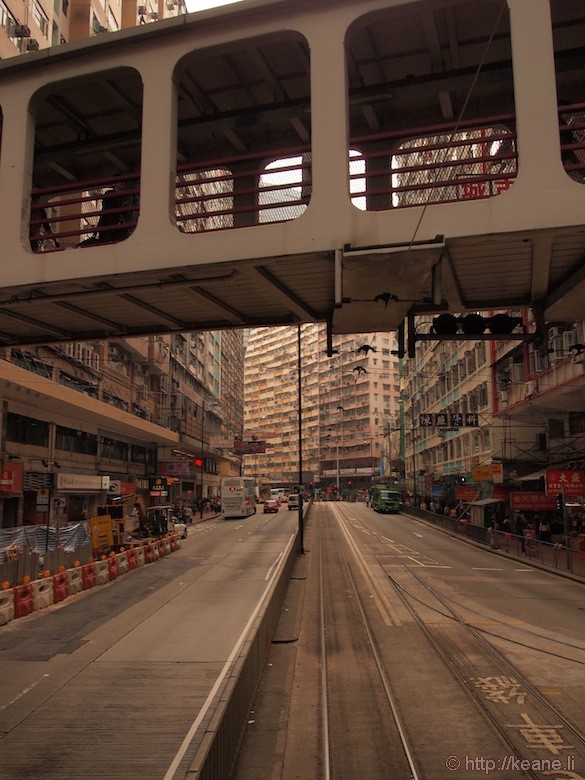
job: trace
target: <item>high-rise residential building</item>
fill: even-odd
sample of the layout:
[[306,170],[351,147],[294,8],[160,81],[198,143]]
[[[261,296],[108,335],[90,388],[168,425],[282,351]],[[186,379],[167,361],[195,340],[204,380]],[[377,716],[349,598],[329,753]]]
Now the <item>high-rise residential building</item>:
[[93,0],[32,0],[24,3],[20,0],[3,0],[0,9],[0,59],[30,53],[41,49],[154,22],[187,13],[185,0],[114,0],[104,3]]
[[[369,488],[374,479],[387,476],[391,458],[386,436],[398,421],[399,382],[394,338],[387,333],[334,336],[333,354],[328,358],[325,325],[303,325],[300,329],[300,352],[297,327],[253,329],[250,333],[246,355],[245,384],[245,436],[265,441],[266,451],[245,456],[246,473],[256,475],[261,483],[291,487],[299,481],[299,439],[302,443],[302,484],[335,493]],[[302,427],[299,433],[299,405],[301,411]]]
[[[530,338],[516,341],[505,337],[482,340],[464,340],[418,341],[414,359],[404,361],[402,384],[406,454],[406,488],[419,495],[437,495],[446,484],[457,485],[459,498],[506,501],[513,510],[522,503],[522,508],[536,511],[547,506],[545,475],[546,469],[583,469],[585,461],[585,326],[583,322],[561,323],[548,327],[546,334],[538,334],[532,316],[525,311],[515,313]],[[510,497],[521,491],[525,493],[521,501]]]
[[236,330],[225,332],[198,332],[30,347],[4,347],[0,363],[1,435],[0,528],[30,523],[56,523],[83,520],[95,514],[98,507],[112,500],[140,499],[144,507],[153,503],[186,502],[219,495],[221,475],[239,474],[240,461],[233,453],[233,438],[243,431],[243,375],[244,333]]

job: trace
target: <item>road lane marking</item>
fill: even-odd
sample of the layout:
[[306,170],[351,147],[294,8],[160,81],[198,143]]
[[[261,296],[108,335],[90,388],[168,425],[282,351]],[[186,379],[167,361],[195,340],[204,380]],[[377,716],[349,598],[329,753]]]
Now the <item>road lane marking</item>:
[[479,567],[472,567],[471,566],[472,570],[483,571],[503,571],[503,568],[499,568]]
[[10,706],[27,694],[33,689],[45,678],[49,676],[49,674],[44,674],[43,676],[21,691],[10,701],[7,704],[0,706],[0,711],[2,711]]
[[423,535],[416,532],[414,532],[414,535],[419,538],[424,538]]
[[283,556],[283,552],[281,551],[274,562],[268,570],[266,575],[264,579],[267,580],[269,579],[274,569],[282,558]]

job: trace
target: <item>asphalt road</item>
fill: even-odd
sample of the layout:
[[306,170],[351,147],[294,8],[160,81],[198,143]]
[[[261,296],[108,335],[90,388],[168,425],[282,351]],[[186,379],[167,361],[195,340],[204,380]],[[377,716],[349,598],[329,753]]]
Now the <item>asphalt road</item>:
[[104,586],[83,593],[0,628],[0,779],[5,780],[63,780],[138,778],[142,780],[183,777],[195,750],[196,740],[182,747],[183,740],[198,718],[204,724],[213,711],[210,694],[221,689],[222,676],[294,533],[296,518],[282,509],[278,515],[257,514],[244,520],[213,520],[192,526],[181,549],[160,560],[129,573]]

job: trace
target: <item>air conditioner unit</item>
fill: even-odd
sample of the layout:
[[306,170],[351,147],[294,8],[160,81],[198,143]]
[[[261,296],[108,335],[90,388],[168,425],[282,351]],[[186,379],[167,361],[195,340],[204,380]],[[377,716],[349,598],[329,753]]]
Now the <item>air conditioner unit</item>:
[[28,40],[27,47],[27,52],[34,52],[39,50],[39,44],[37,40],[33,38],[32,38]]
[[28,25],[22,24],[17,24],[14,28],[14,33],[13,33],[15,37],[24,38],[30,37],[31,31]]
[[563,344],[563,348],[565,352],[569,352],[570,348],[577,343],[577,332],[575,328],[571,330],[565,331],[562,335]]
[[147,7],[142,5],[140,6],[138,6],[138,14],[141,15],[145,15],[147,12]]
[[533,395],[537,392],[538,388],[538,383],[535,379],[530,381],[526,382],[526,391],[528,396],[532,396]]
[[575,352],[574,357],[574,363],[581,363],[585,362],[585,350],[581,350],[583,351]]
[[521,384],[524,380],[524,368],[522,364],[513,363],[510,367],[510,371],[511,379],[514,384]]
[[560,327],[552,327],[548,329],[548,339],[551,340],[558,336],[562,334],[562,331]]

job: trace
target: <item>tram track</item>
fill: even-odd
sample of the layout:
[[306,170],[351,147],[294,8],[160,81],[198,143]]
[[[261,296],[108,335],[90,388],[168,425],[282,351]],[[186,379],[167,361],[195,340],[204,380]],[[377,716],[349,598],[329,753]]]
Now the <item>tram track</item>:
[[[467,623],[445,597],[395,555],[394,567],[398,565],[398,572],[391,573],[387,561],[388,553],[392,554],[391,545],[348,505],[335,505],[334,512],[340,525],[348,530],[357,523],[367,532],[369,557],[374,560],[384,573],[403,607],[459,686],[466,693],[491,729],[497,734],[506,754],[517,759],[518,765],[524,765],[524,776],[537,779],[546,776],[540,769],[548,760],[567,761],[568,756],[580,766],[585,766],[585,735],[496,647],[489,642],[484,632]],[[408,579],[408,587],[399,580]]]

